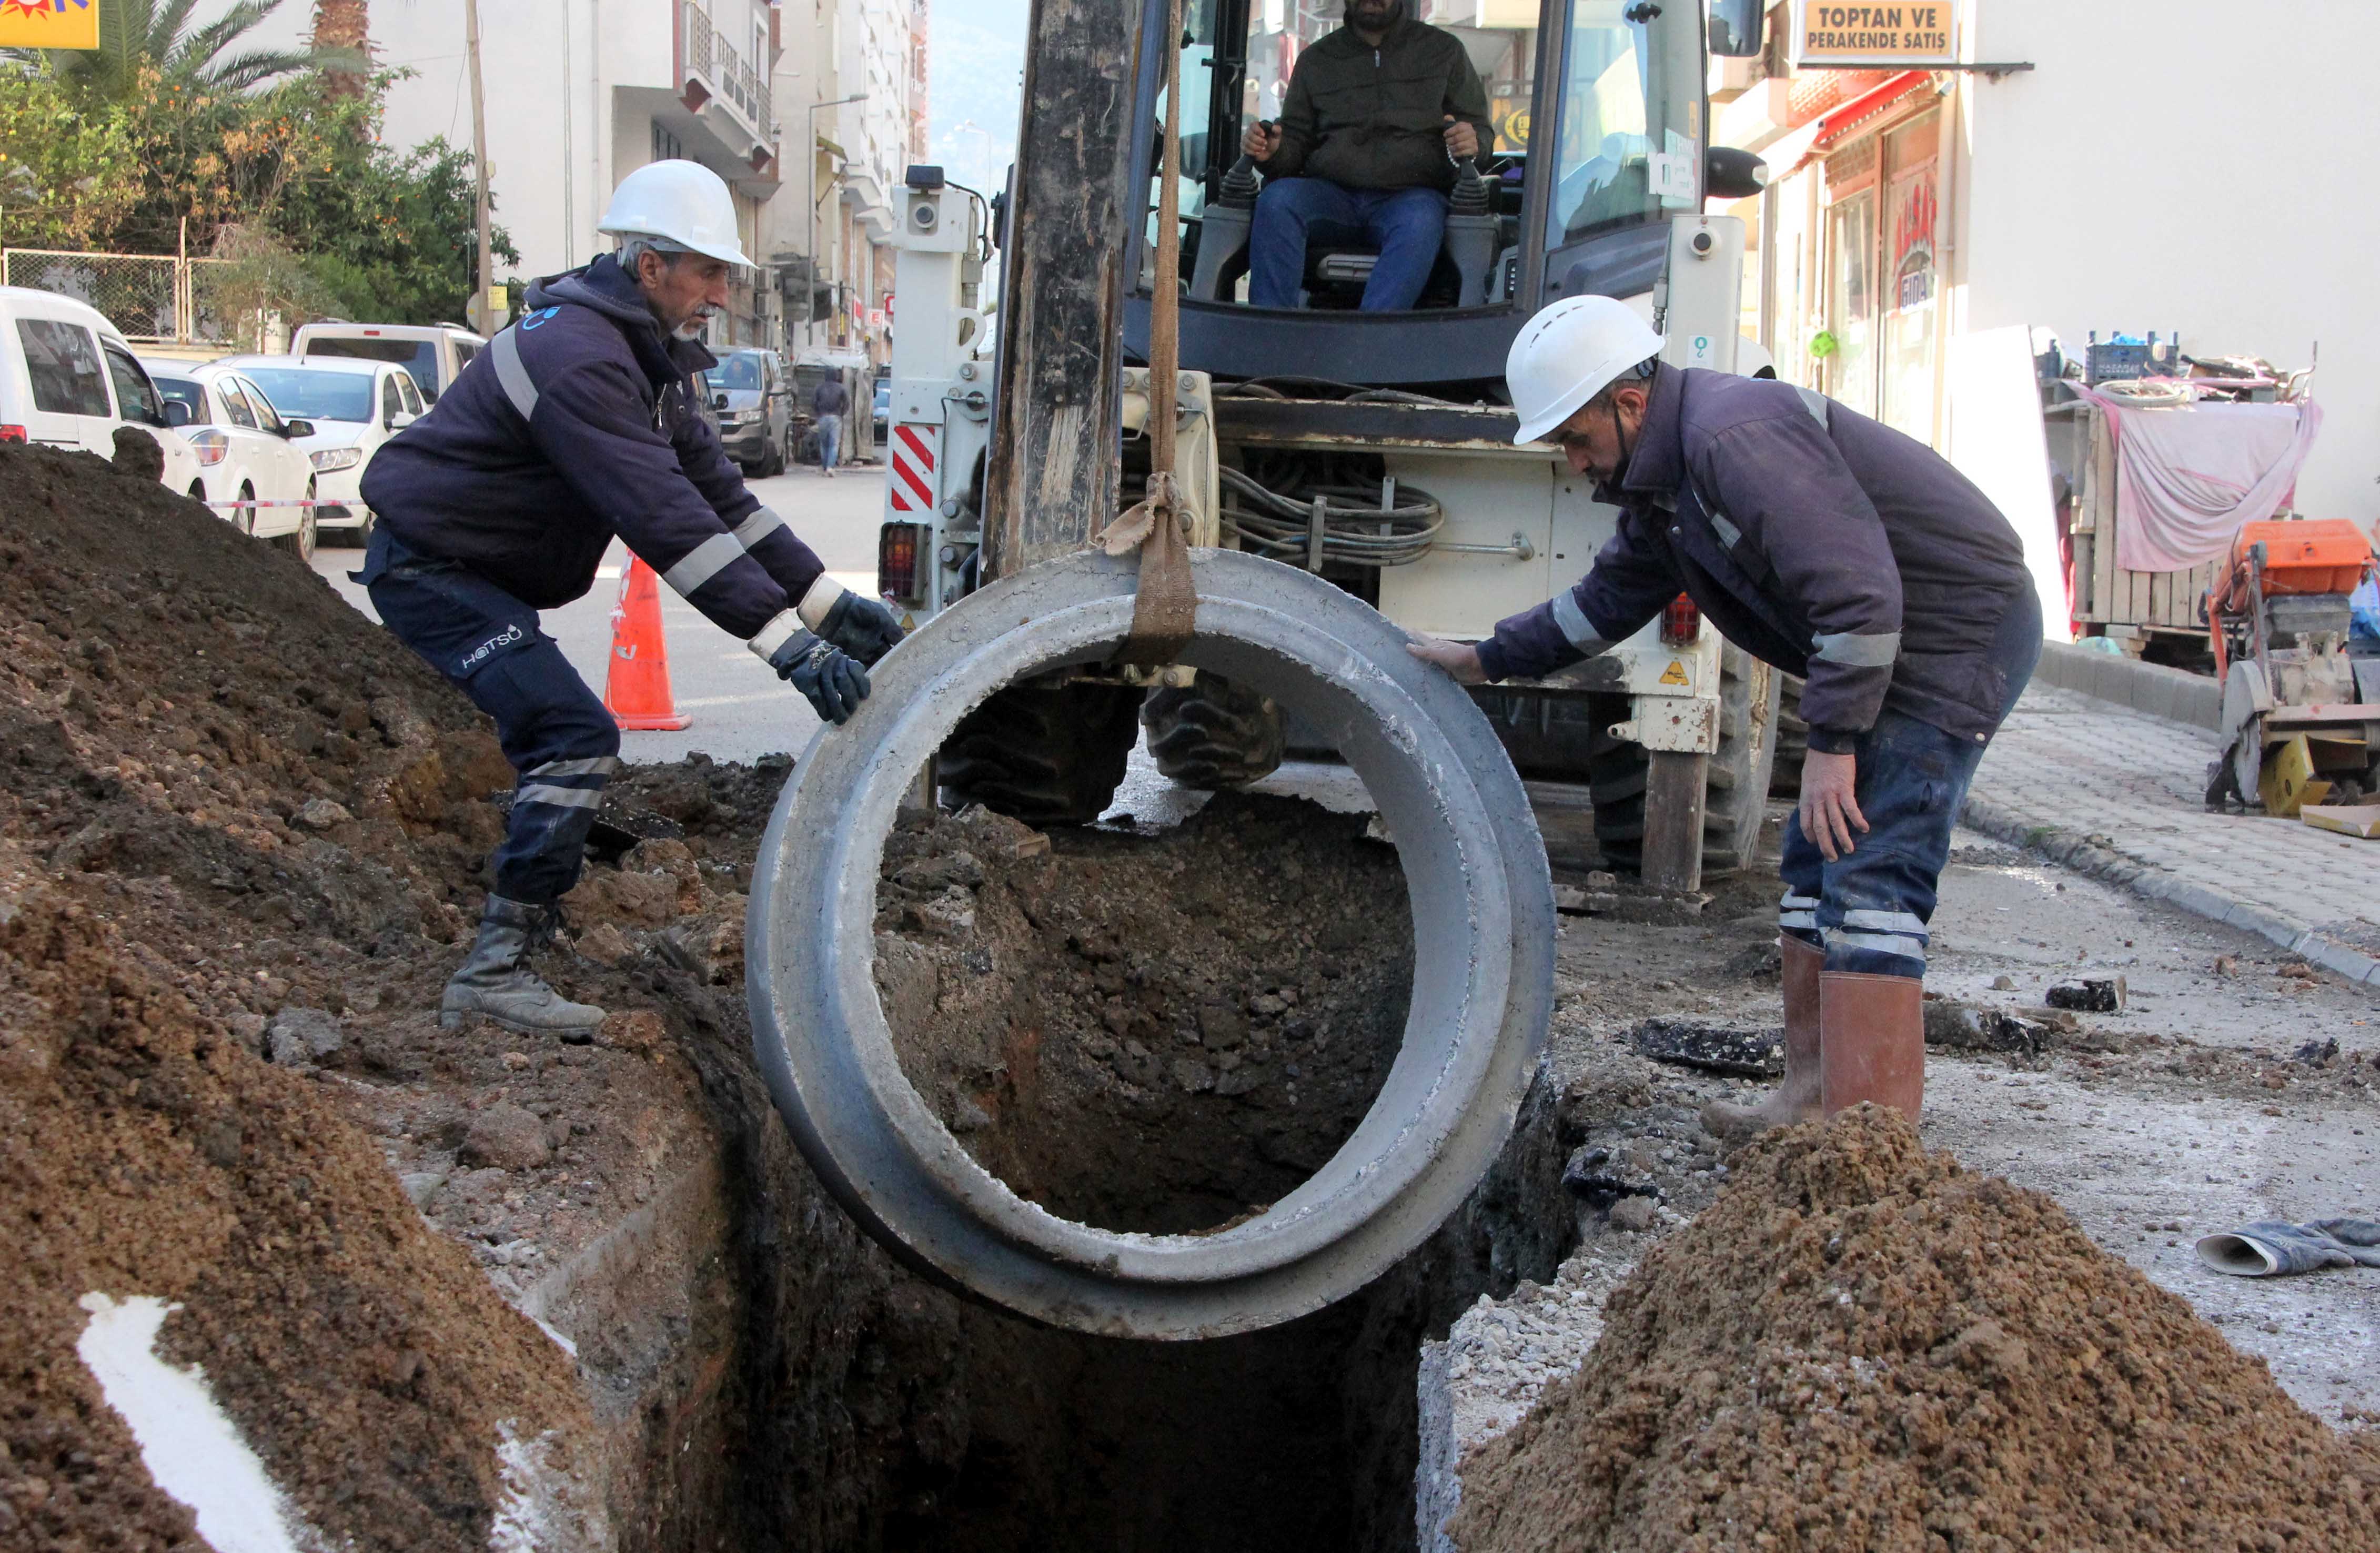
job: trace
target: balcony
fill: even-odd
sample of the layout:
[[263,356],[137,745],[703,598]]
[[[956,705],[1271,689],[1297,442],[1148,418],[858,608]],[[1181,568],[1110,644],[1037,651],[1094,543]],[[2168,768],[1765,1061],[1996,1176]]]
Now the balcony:
[[746,192],[764,197],[779,183],[778,156],[770,85],[764,66],[747,59],[715,27],[703,0],[679,0],[675,41],[675,88],[685,107],[752,168],[751,175],[732,180]]

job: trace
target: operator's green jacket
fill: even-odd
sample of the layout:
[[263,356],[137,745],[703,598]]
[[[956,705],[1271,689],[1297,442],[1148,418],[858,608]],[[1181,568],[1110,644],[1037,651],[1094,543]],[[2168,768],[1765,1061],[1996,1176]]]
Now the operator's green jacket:
[[1485,90],[1460,41],[1453,34],[1400,14],[1377,50],[1344,25],[1305,48],[1294,67],[1281,118],[1281,141],[1273,158],[1257,165],[1267,178],[1308,176],[1356,189],[1391,190],[1414,188],[1451,188],[1456,172],[1441,139],[1448,115],[1475,125],[1484,152],[1491,140]]

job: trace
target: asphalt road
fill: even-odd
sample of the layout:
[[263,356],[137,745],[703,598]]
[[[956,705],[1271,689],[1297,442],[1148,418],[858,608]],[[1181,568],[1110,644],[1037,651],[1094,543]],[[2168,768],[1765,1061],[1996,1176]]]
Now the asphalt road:
[[[623,757],[633,762],[667,762],[695,752],[747,762],[765,753],[800,751],[820,724],[807,702],[739,642],[728,637],[665,587],[660,592],[675,706],[694,720],[683,732],[623,734]],[[775,509],[820,554],[831,575],[854,590],[874,593],[877,537],[883,502],[884,474],[880,467],[847,467],[830,481],[809,467],[750,483],[757,496]],[[611,645],[610,616],[629,554],[615,541],[586,598],[543,614],[542,626],[592,687],[601,693]],[[360,564],[360,552],[335,539],[317,551],[314,569],[367,615],[373,615],[366,591],[347,577]]]

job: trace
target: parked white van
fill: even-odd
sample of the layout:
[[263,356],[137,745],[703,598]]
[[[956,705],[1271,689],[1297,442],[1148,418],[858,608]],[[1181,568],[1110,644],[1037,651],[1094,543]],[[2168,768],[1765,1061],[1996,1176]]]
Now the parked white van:
[[197,455],[181,438],[169,433],[166,406],[123,336],[94,309],[78,300],[37,289],[0,286],[0,442],[41,444],[114,456],[116,428],[129,423],[152,434],[164,454],[164,484],[172,491],[186,491],[197,474]]
[[390,362],[404,367],[413,378],[424,400],[434,403],[442,391],[487,345],[486,339],[459,325],[364,324],[334,321],[302,324],[292,340],[289,354],[300,359],[343,358]]

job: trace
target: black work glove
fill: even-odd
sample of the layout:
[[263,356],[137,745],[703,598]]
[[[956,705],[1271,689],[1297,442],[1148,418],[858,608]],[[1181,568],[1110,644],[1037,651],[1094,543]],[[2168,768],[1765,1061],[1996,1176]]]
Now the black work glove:
[[864,665],[873,665],[903,639],[903,630],[890,608],[880,601],[847,590],[837,599],[819,625],[820,635]]
[[768,659],[771,667],[808,698],[820,716],[839,725],[847,722],[870,691],[868,677],[861,664],[822,637],[802,630],[790,637]]

